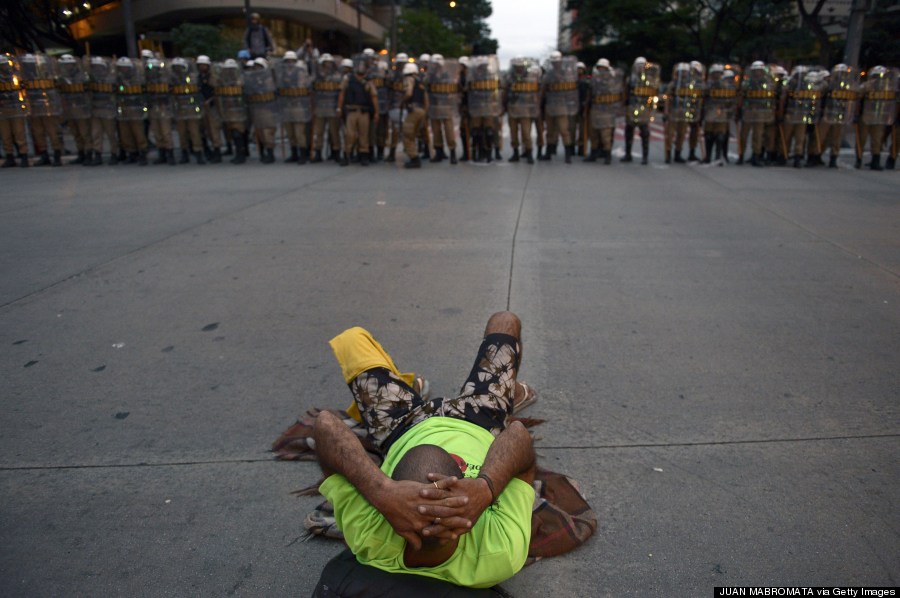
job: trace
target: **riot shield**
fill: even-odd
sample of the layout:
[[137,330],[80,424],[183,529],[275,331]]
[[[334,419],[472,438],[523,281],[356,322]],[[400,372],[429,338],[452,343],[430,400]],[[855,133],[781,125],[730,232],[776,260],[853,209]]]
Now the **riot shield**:
[[626,115],[626,120],[637,125],[650,123],[653,119],[660,86],[660,68],[658,64],[648,62],[634,65],[629,80],[629,97]]
[[595,70],[591,79],[591,93],[590,118],[592,126],[599,129],[614,127],[616,118],[622,114],[625,99],[623,74],[621,70],[601,67]]
[[170,86],[170,74],[168,65],[155,58],[151,58],[144,61],[144,74],[146,98],[148,109],[148,113],[151,118],[170,119],[174,117],[173,103]]
[[539,70],[529,68],[537,64],[536,60],[525,58],[523,59],[513,59],[510,64],[510,69],[506,76],[505,95],[505,104],[507,112],[510,118],[538,118],[540,114],[540,95],[541,79]]
[[862,122],[867,125],[893,125],[896,117],[897,105],[898,71],[895,69],[872,69],[867,78],[864,89],[864,100],[862,118]]
[[558,61],[551,61],[543,80],[543,89],[546,116],[573,116],[577,114],[579,104],[577,86],[578,77],[577,70],[577,58],[573,56],[567,56]]
[[5,54],[0,57],[0,118],[4,119],[15,118],[25,118],[28,114],[28,107],[25,98],[25,92],[21,85],[21,75],[17,59],[9,54]]
[[325,63],[320,65],[318,75],[313,86],[314,91],[315,113],[315,117],[334,118],[337,114],[337,103],[341,87],[342,76],[336,68],[335,63]]
[[202,118],[204,101],[199,82],[199,74],[195,60],[186,58],[174,58],[170,64],[170,75],[171,89],[174,105],[175,116],[177,120],[194,120]]
[[93,56],[90,61],[89,72],[91,107],[92,116],[101,119],[114,119],[117,115],[116,80],[115,70],[110,59],[98,56]]
[[815,124],[818,119],[818,108],[821,97],[821,80],[817,81],[813,76],[815,72],[811,67],[803,66],[797,66],[794,70],[784,86],[784,91],[786,96],[784,117],[785,123],[790,125],[801,124]]
[[57,63],[53,58],[43,54],[24,54],[19,60],[23,86],[26,90],[26,95],[31,116],[61,116],[63,111],[61,96],[56,86],[56,79],[58,75]]
[[768,68],[763,69],[749,69],[749,73],[743,84],[742,91],[742,122],[747,123],[772,123],[775,119],[775,111],[778,100],[778,85],[770,73]]
[[306,64],[302,62],[282,61],[275,65],[274,71],[279,100],[281,114],[285,122],[299,122],[306,123],[310,121],[312,116],[311,105],[312,92],[311,88],[312,82],[307,70]]
[[136,65],[128,66],[116,65],[117,101],[118,119],[123,121],[144,120],[147,110],[147,103],[143,91],[143,73],[140,63]]
[[71,58],[67,61],[60,61],[57,85],[61,95],[65,117],[69,119],[87,119],[91,117],[91,101],[87,73],[81,61]]
[[680,63],[674,67],[672,82],[668,99],[668,117],[673,122],[683,122],[692,123],[699,122],[702,114],[702,106],[704,87],[701,71],[690,66],[686,63]]
[[253,125],[258,128],[268,128],[277,127],[279,123],[279,114],[275,82],[271,68],[256,67],[244,72],[244,90]]
[[488,56],[478,56],[470,58],[467,84],[468,88],[467,93],[469,114],[473,117],[485,117],[494,118],[500,115],[501,109],[499,86],[499,63],[495,54]]
[[730,122],[734,117],[737,105],[737,80],[735,76],[726,76],[721,72],[715,73],[711,72],[707,84],[706,96],[704,104],[704,122],[714,123]]
[[823,109],[823,122],[830,124],[840,124],[851,122],[855,114],[859,99],[860,89],[860,75],[857,69],[842,65],[842,68],[832,69]]
[[431,62],[426,77],[426,87],[429,98],[429,112],[428,117],[432,119],[451,119],[458,116],[460,96],[459,91],[459,65],[457,59],[444,59],[442,63]]
[[210,81],[215,91],[215,95],[222,121],[234,123],[244,122],[247,118],[247,109],[243,94],[244,83],[243,70],[233,61],[224,63],[217,63],[213,69]]
[[390,106],[390,93],[389,82],[390,70],[386,61],[380,60],[373,60],[366,77],[368,81],[371,81],[375,88],[378,102],[378,110],[379,114],[383,115],[387,114]]

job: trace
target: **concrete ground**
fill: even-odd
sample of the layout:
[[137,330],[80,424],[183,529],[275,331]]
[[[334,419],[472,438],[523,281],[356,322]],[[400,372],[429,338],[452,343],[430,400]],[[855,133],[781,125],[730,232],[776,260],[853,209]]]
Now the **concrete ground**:
[[900,408],[900,174],[837,169],[664,166],[656,146],[651,166],[563,164],[428,165],[414,173],[383,163],[369,168],[277,165],[10,169],[0,172],[0,369],[0,596],[308,596],[323,566],[343,546],[327,540],[302,541],[303,519],[318,501],[289,494],[319,479],[315,464],[274,462],[267,448],[308,407],[345,406],[350,400],[326,341],[346,326],[366,325],[404,368],[426,374],[438,394],[455,392],[469,368],[485,321],[492,311],[512,308],[525,322],[523,376],[542,396],[526,414],[548,420],[536,430],[540,462],[577,479],[600,520],[597,535],[571,554],[538,562],[502,585],[515,596],[710,596],[715,585],[883,586],[900,584]]

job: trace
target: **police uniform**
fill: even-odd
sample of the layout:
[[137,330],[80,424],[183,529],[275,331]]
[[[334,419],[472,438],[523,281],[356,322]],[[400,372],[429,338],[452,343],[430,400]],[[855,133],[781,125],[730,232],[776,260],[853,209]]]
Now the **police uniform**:
[[421,168],[421,161],[418,154],[417,139],[420,133],[420,129],[426,121],[427,97],[425,87],[419,78],[416,66],[409,62],[404,68],[404,100],[406,111],[406,116],[403,122],[403,128],[404,150],[410,160],[405,164],[405,168]]
[[[364,73],[359,73],[354,68],[354,73],[345,76],[341,84],[341,89],[338,104],[338,110],[345,118],[344,152],[341,161],[341,166],[349,165],[349,157],[355,144],[359,155],[360,165],[368,167],[370,159],[370,129],[373,116],[377,117],[378,113],[377,106],[378,99],[375,85],[371,80],[367,80]],[[365,64],[361,62],[357,66],[364,69]]]

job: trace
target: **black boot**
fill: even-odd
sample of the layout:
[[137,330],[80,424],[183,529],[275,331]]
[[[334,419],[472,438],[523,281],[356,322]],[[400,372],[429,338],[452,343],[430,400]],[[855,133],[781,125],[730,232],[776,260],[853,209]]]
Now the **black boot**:
[[642,156],[641,165],[648,165],[649,149],[649,137],[642,137],[641,141],[642,149]]
[[62,163],[61,158],[62,152],[58,150],[54,150],[53,157],[52,166],[62,166]]
[[744,164],[744,158],[743,154],[740,154],[736,163],[739,166]]
[[190,162],[190,155],[188,150],[186,149],[182,149],[181,151],[181,155],[179,161],[180,164],[186,164]]
[[[108,164],[115,167],[119,162],[118,152],[111,152],[110,157]],[[94,165],[98,166],[102,164],[101,159],[101,155],[100,151],[95,153]]]
[[27,154],[21,153],[23,154],[19,154],[19,166],[23,168],[28,167],[29,167],[29,159]]
[[501,161],[503,160],[502,155],[501,155],[499,146],[494,146],[494,159],[497,161]]
[[15,167],[17,164],[15,158],[12,154],[7,154],[2,165],[0,168],[6,168]]
[[314,155],[310,162],[313,163],[321,163],[323,162],[322,151],[320,150],[316,150]]
[[378,146],[376,150],[376,161],[383,161],[384,159],[384,146]]
[[219,147],[213,149],[209,162],[214,164],[218,164],[222,162],[222,155],[221,148],[217,148]]
[[512,156],[509,158],[509,162],[512,163],[516,163],[520,161],[520,157],[518,147],[514,148]]
[[633,161],[632,155],[632,151],[633,143],[631,140],[626,141],[625,154],[620,162],[629,163]]
[[286,163],[293,163],[298,161],[299,157],[299,151],[297,146],[291,146],[291,155],[283,161]]
[[457,165],[458,163],[456,152],[455,148],[450,150],[450,164],[453,165]]
[[233,131],[232,136],[233,151],[234,155],[230,162],[233,164],[244,164],[246,161],[246,149],[243,143],[243,136],[238,131]]
[[[330,157],[333,162],[340,164],[342,160],[342,153],[339,149],[332,149]],[[345,159],[349,159],[349,156],[345,155],[343,156]]]
[[411,159],[404,164],[404,168],[409,169],[416,169],[421,168],[421,159],[417,156]]
[[755,167],[762,167],[763,165],[761,158],[759,154],[752,154],[750,162],[751,165]]
[[[714,135],[710,134],[704,135],[706,151],[706,156],[702,163],[711,164],[713,155],[713,148],[717,146]],[[719,157],[717,155],[717,160]]]
[[611,159],[612,155],[611,148],[610,150],[606,150],[604,153],[604,164],[606,165],[610,165],[611,163]]
[[370,159],[371,153],[361,153],[360,156],[360,166],[367,167],[370,165]]
[[697,157],[695,152],[695,148],[691,148],[689,152],[689,156],[687,161],[699,161],[698,157]]
[[136,160],[138,165],[142,166],[146,166],[148,163],[147,157],[147,153],[144,149],[144,151],[139,151]]
[[486,129],[484,137],[484,152],[486,159],[487,164],[493,162],[493,151],[494,133],[493,129]]
[[885,169],[890,170],[894,170],[895,168],[895,157],[893,156],[889,156],[886,160],[885,165]]
[[348,166],[350,162],[348,154],[345,152],[343,155],[342,159],[339,161],[339,165],[343,167]]
[[390,148],[390,149],[386,158],[385,157],[385,162],[391,163],[395,163],[396,161],[396,148]]
[[870,169],[874,171],[881,171],[884,169],[881,165],[880,154],[875,154],[872,156],[872,160],[870,164]]
[[157,158],[153,162],[154,165],[158,165],[165,164],[167,161],[166,150],[162,148],[158,148],[157,153]]
[[796,168],[801,168],[801,163],[802,159],[800,155],[795,155],[793,159],[793,167]]
[[85,152],[85,157],[82,163],[81,162],[82,166],[89,166],[93,165],[93,152],[94,151],[90,150]]
[[304,165],[308,163],[309,157],[309,150],[306,148],[299,148],[298,157],[297,161],[298,165]]
[[818,156],[813,155],[809,155],[805,166],[808,168],[812,168],[821,165],[821,161]]
[[84,164],[86,160],[87,156],[87,152],[83,150],[78,150],[76,159],[71,162],[71,164]]
[[552,158],[550,150],[550,146],[545,146],[542,154],[539,147],[538,154],[538,161],[551,161]]
[[50,165],[51,163],[48,153],[46,151],[41,153],[39,159],[35,164],[35,166],[43,166]]
[[592,148],[587,157],[585,157],[584,162],[588,162],[592,163],[597,161],[597,156],[598,152],[596,148]]
[[266,164],[271,164],[275,162],[274,148],[264,148],[263,153],[263,157],[262,162]]
[[444,152],[442,147],[436,147],[434,153],[434,155],[430,158],[430,162],[434,163],[438,163],[442,162],[445,157]]
[[523,156],[528,164],[534,164],[535,161],[532,155],[531,149],[530,151],[526,149],[523,155]]
[[565,164],[572,164],[572,158],[574,151],[574,146],[570,145],[564,146],[565,158]]
[[831,154],[828,166],[830,168],[837,168],[837,156],[833,154]]
[[860,169],[862,166],[862,161],[861,157],[858,156],[856,160],[854,165],[855,169]]
[[198,152],[194,152],[195,157],[198,165],[204,165],[206,164],[206,160],[202,151],[196,151]]
[[674,162],[679,164],[683,164],[687,162],[682,158],[681,153],[681,151],[677,150],[674,153]]

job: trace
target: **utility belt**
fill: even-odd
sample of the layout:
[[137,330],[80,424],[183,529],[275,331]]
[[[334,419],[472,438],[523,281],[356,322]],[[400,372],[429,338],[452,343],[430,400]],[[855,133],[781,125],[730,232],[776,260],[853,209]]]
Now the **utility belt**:
[[176,85],[171,88],[171,93],[177,95],[189,95],[199,93],[199,86],[195,85]]
[[307,88],[283,88],[279,90],[279,95],[283,97],[305,97],[310,95],[310,90]]
[[130,86],[121,85],[118,87],[118,91],[119,95],[140,95],[144,92],[142,86],[138,84],[139,85],[128,85]]
[[866,93],[865,99],[870,100],[883,100],[888,101],[895,100],[897,95],[895,91],[871,91]]
[[737,93],[735,89],[711,89],[709,92],[709,97],[717,99],[733,99],[736,97]]
[[87,91],[86,87],[84,83],[75,83],[71,84],[61,84],[57,87],[61,93],[67,94],[78,93],[83,93]]
[[621,93],[617,94],[606,94],[598,95],[594,96],[593,101],[594,104],[610,104],[622,102],[624,101],[624,94]]
[[240,86],[222,86],[218,87],[215,87],[215,96],[239,96],[243,95],[243,88]]
[[675,95],[679,97],[685,97],[698,98],[702,97],[702,89],[696,88],[678,88]]
[[0,91],[4,91],[8,92],[13,91],[19,92],[21,88],[17,83],[8,82],[0,83]]
[[793,91],[789,92],[789,97],[797,99],[809,99],[814,100],[818,99],[819,95],[819,91],[806,90],[801,91]]
[[385,86],[385,82],[384,78],[379,77],[377,78],[368,79],[370,80],[376,88],[382,88]]
[[547,90],[552,92],[556,92],[571,91],[577,90],[577,82],[557,82],[547,85]]
[[37,80],[25,81],[23,86],[27,89],[40,89],[44,90],[48,89],[52,89],[56,87],[54,80],[50,79],[35,79]]
[[431,84],[429,87],[429,92],[437,94],[455,94],[459,92],[459,88],[458,84],[454,83],[439,83],[435,84]]
[[859,99],[859,95],[857,92],[850,90],[835,90],[830,93],[830,97],[834,99],[841,100],[848,100],[853,101]]
[[424,110],[424,105],[417,103],[410,103],[406,105],[408,106],[407,107],[410,111],[415,109],[419,109]]
[[322,81],[314,83],[314,89],[317,91],[339,91],[341,87],[341,83],[329,82],[320,82]]
[[773,90],[749,90],[744,93],[744,97],[748,99],[774,99],[776,96],[776,92]]
[[253,94],[247,96],[247,101],[250,103],[258,103],[271,102],[275,100],[275,92],[265,92],[267,93]]
[[658,88],[654,87],[644,86],[637,86],[632,91],[632,95],[642,97],[653,97],[658,95]]
[[344,111],[347,113],[353,113],[358,112],[367,113],[371,113],[374,109],[367,107],[369,106],[354,105],[346,106]]
[[523,93],[538,93],[540,89],[539,83],[535,82],[520,82],[514,83],[510,86],[510,91],[514,92]]
[[89,86],[90,91],[97,93],[114,93],[115,89],[114,84],[110,83],[95,82],[91,82]]
[[494,91],[499,89],[499,80],[484,80],[482,81],[471,81],[471,89],[477,91]]

